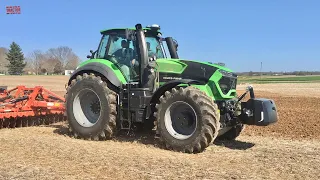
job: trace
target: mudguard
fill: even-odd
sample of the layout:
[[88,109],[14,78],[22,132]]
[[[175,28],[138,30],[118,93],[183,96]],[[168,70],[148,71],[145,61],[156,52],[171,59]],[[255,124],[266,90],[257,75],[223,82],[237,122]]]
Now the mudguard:
[[86,72],[96,72],[102,75],[110,81],[114,86],[119,87],[120,87],[122,83],[116,75],[114,71],[109,67],[97,62],[91,62],[81,67],[74,71],[69,80],[68,85],[70,85],[72,79],[76,78],[77,75]]
[[194,84],[201,85],[206,83],[197,80],[187,79],[180,79],[178,80],[174,80],[167,82],[158,88],[154,93],[152,97],[150,102],[153,103],[155,103],[161,96],[163,94],[169,89],[171,89],[176,86],[180,84]]

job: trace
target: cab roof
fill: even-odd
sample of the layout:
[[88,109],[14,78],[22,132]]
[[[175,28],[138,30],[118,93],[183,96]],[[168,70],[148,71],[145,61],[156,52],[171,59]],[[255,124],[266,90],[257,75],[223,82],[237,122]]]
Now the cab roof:
[[[136,30],[136,28],[134,27],[131,27],[127,28],[119,28],[105,29],[100,31],[101,34],[104,34],[114,32],[118,32],[122,30],[123,30],[123,31],[127,29],[132,30]],[[149,31],[152,29],[150,28],[145,28],[147,27],[141,29]],[[158,32],[160,32],[159,29]]]

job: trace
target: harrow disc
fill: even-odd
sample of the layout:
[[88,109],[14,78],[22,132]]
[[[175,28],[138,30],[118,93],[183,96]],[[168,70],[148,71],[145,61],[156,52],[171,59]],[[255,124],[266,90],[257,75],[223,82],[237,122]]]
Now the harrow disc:
[[28,127],[28,117],[22,117],[22,127]]
[[50,115],[31,116],[16,117],[4,118],[0,119],[0,129],[5,128],[15,128],[28,127],[37,126],[54,124],[54,123],[66,121],[66,117],[62,114],[48,114]]

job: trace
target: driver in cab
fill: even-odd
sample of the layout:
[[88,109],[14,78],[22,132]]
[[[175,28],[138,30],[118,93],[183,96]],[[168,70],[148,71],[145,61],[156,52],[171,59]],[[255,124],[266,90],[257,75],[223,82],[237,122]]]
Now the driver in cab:
[[135,66],[139,66],[138,60],[137,62],[135,58],[135,53],[133,49],[131,48],[129,48],[129,44],[126,40],[122,40],[121,43],[121,49],[119,49],[112,54],[120,59],[119,60],[118,62],[121,64],[120,66],[123,72],[128,79],[131,79],[129,78],[130,74],[130,68]]

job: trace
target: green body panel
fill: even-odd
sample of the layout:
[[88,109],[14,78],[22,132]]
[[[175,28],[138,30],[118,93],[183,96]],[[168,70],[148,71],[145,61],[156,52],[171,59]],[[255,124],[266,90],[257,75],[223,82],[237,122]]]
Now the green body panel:
[[159,66],[158,69],[159,73],[160,72],[172,73],[181,74],[187,66],[188,65],[184,63],[179,61],[180,60],[172,59],[157,59],[156,61]]
[[[218,83],[218,81],[222,78],[222,74],[218,71],[216,71],[210,78],[208,84],[208,85],[211,89],[214,97],[216,100],[228,99],[232,99],[232,98],[236,97],[236,89],[232,89],[226,94],[223,93]],[[226,69],[225,67],[224,71]],[[230,72],[232,71],[227,71]]]
[[[178,73],[182,72],[183,70],[181,68],[183,65],[183,69],[187,66],[186,64],[180,61],[180,59],[157,59],[157,63],[158,63],[160,67],[159,71],[162,72],[169,72],[174,71]],[[213,64],[205,62],[194,60],[189,60],[187,61],[203,64],[210,66],[212,66],[225,71],[232,72],[234,72],[230,69],[222,66],[216,65],[218,64]],[[171,70],[168,70],[169,68]],[[167,67],[168,69],[166,69]]]
[[119,68],[110,61],[103,59],[91,59],[81,63],[78,67],[81,67],[86,65],[86,64],[95,62],[96,63],[100,63],[102,67],[103,66],[107,66],[111,68],[116,75],[120,81],[121,83],[126,84],[127,82],[124,76]]
[[[223,94],[223,93],[218,83],[222,76],[222,75],[219,71],[215,71],[211,76],[207,84],[203,85],[191,85],[203,91],[209,96],[213,98],[214,100],[231,99],[235,97],[236,95],[236,89],[231,89],[227,94]],[[157,64],[159,65],[158,69],[159,73],[171,73],[180,74],[186,69],[187,65],[179,60],[180,59],[157,59]],[[233,72],[231,69],[221,66],[214,64],[198,61],[193,60],[189,60],[187,61],[194,62],[204,64],[210,66],[212,66],[220,70],[223,70],[229,72]],[[164,84],[166,82],[159,82],[160,86]],[[181,84],[180,86],[186,86],[185,84]],[[197,73],[199,72],[194,72]]]

